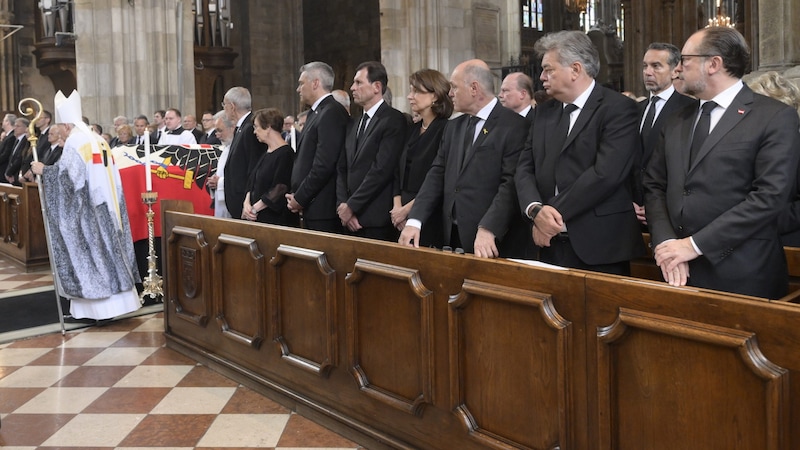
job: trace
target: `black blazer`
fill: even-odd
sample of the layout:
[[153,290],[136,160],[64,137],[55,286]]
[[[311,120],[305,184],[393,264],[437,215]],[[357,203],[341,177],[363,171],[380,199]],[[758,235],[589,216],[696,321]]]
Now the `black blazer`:
[[362,227],[373,227],[392,226],[390,214],[393,204],[393,182],[400,156],[404,148],[407,131],[407,122],[403,113],[393,108],[384,102],[377,110],[364,131],[364,136],[358,141],[356,134],[361,117],[354,118],[345,141],[345,151],[341,155],[338,168],[337,191],[337,203],[347,203],[354,213]]
[[[631,174],[631,184],[634,201],[639,205],[644,205],[644,195],[642,181],[646,167],[661,134],[661,131],[668,118],[685,107],[696,103],[696,100],[675,91],[666,102],[655,121],[651,131],[647,138],[642,140],[641,151],[635,154],[634,164]],[[639,125],[642,122],[650,99],[646,99],[638,103],[639,113]]]
[[251,171],[255,168],[257,163],[266,150],[266,146],[258,141],[254,133],[253,116],[249,111],[241,126],[236,132],[230,146],[228,158],[224,168],[225,186],[224,185],[226,206],[232,217],[237,219],[242,217],[243,204],[247,191],[247,185]]
[[48,147],[44,152],[38,154],[40,162],[46,165],[52,165],[56,163],[60,158],[63,151],[63,146],[56,146],[57,147],[53,148]]
[[338,161],[343,149],[349,118],[348,112],[330,95],[321,101],[316,110],[310,112],[303,132],[298,137],[297,153],[292,175],[292,190],[295,199],[303,208],[304,218],[308,220],[338,220],[336,209],[336,178]]
[[[28,149],[30,144],[25,135],[22,139],[15,153],[12,148],[12,153],[9,159],[8,165],[5,172],[5,177],[11,177],[14,179],[13,184],[19,184],[19,174],[25,164],[25,162],[30,156]],[[30,163],[27,164],[29,167]]]
[[394,195],[400,195],[402,204],[406,204],[415,198],[422,185],[427,174],[437,154],[445,127],[449,120],[445,118],[436,118],[429,125],[425,133],[420,134],[421,122],[411,125],[405,147],[400,157],[394,183]]
[[48,140],[48,134],[50,127],[46,129],[41,131],[39,134],[36,147],[37,155],[41,160],[40,156],[44,153],[50,148],[50,144]]
[[6,182],[4,176],[6,170],[10,160],[11,154],[12,156],[13,149],[16,144],[16,138],[12,132],[8,132],[10,133],[5,137],[0,145],[0,175],[3,175],[3,179],[0,182]]
[[[526,147],[521,156],[515,179],[519,200],[519,206],[524,216],[529,203],[537,202],[554,207],[562,216],[568,230],[572,247],[578,257],[585,263],[591,265],[610,264],[626,261],[644,254],[644,246],[639,225],[634,212],[628,182],[634,156],[640,145],[637,108],[634,101],[614,91],[596,84],[562,147],[556,145],[564,138],[552,135],[562,114],[563,103],[553,99],[536,107]],[[554,194],[558,185],[559,195]]]
[[206,133],[203,133],[201,137],[197,140],[198,144],[205,144],[212,145],[216,144],[219,145],[222,143],[213,131],[210,135]]
[[691,134],[699,108],[698,102],[680,111],[665,124],[660,141],[648,165],[644,180],[647,219],[654,247],[667,239],[677,239],[691,236],[703,255],[689,262],[690,285],[770,298],[776,298],[786,294],[788,278],[785,256],[778,234],[777,217],[786,209],[788,200],[794,195],[800,144],[800,121],[794,109],[780,102],[754,93],[745,84],[705,141],[694,161],[690,161]]
[[[464,138],[469,119],[466,115],[450,120],[444,130],[440,148],[410,211],[409,218],[421,220],[424,228],[426,219],[435,214],[441,214],[444,242],[450,242],[455,210],[460,240],[466,252],[474,253],[474,242],[479,226],[492,232],[501,244],[513,221],[522,222],[515,210],[516,198],[513,179],[520,152],[524,145],[527,132],[525,119],[518,114],[505,108],[498,102],[489,115],[462,167]],[[507,256],[500,248],[501,256]]]

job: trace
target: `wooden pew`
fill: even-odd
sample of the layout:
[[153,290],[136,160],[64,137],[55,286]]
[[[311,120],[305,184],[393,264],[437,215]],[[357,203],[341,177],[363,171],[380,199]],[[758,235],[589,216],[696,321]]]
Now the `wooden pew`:
[[49,264],[48,250],[45,235],[43,218],[37,185],[33,183],[26,183],[22,186],[15,186],[8,184],[0,183],[0,253],[27,270],[40,268]]
[[640,449],[644,448],[781,449],[800,448],[800,427],[791,426],[800,414],[800,384],[788,382],[800,372],[800,305],[695,289],[670,287],[663,283],[570,270],[550,270],[502,260],[494,261],[425,249],[415,250],[394,244],[175,212],[165,201],[162,224],[165,277],[165,331],[168,345],[371,448],[482,449]]

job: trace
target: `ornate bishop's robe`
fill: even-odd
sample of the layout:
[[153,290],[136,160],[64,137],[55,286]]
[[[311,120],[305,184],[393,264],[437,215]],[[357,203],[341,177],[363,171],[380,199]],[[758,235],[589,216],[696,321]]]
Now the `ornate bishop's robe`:
[[103,139],[86,129],[75,127],[66,141],[61,158],[56,165],[44,167],[42,184],[52,250],[52,260],[58,280],[59,294],[71,300],[70,312],[74,318],[107,319],[136,310],[142,305],[134,285],[139,280],[126,205],[118,170],[114,163],[110,149]]

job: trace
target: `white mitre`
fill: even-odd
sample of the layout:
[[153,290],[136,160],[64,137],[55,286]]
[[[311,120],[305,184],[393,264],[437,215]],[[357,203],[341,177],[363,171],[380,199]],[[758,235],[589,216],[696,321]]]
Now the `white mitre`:
[[83,123],[82,116],[81,99],[79,94],[77,91],[73,90],[69,97],[65,97],[60,89],[56,94],[54,99],[55,111],[55,123],[69,123],[74,124]]

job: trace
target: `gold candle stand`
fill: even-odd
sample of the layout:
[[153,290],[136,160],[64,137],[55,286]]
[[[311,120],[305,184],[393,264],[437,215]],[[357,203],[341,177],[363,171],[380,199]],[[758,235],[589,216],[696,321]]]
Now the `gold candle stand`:
[[160,295],[163,301],[162,277],[157,272],[157,267],[156,263],[157,257],[155,253],[154,242],[154,213],[152,205],[156,203],[158,196],[157,192],[148,191],[141,194],[143,203],[147,205],[148,209],[146,216],[148,228],[148,247],[149,251],[147,259],[148,261],[148,274],[143,280],[143,285],[144,289],[141,295],[142,301],[148,294],[151,298],[155,298]]

